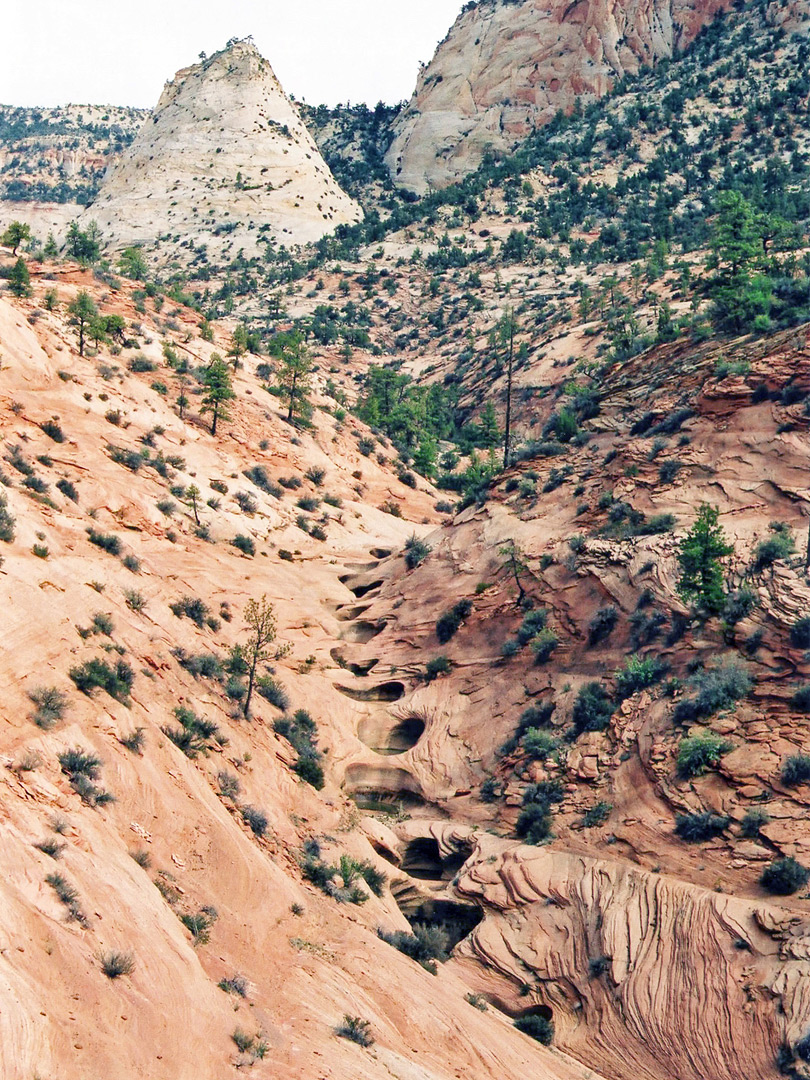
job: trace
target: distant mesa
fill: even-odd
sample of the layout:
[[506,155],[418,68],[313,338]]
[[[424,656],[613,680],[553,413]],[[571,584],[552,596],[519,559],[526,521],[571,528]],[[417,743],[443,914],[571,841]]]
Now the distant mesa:
[[363,218],[361,209],[338,185],[290,99],[286,95],[269,65],[249,39],[230,43],[227,48],[176,74],[130,147],[110,169],[94,202],[83,212],[82,221],[96,220],[104,237],[116,247],[137,244],[149,246],[161,238],[207,244],[209,250],[243,248],[248,255],[261,252],[265,240],[290,246],[316,241],[342,224],[354,224]]

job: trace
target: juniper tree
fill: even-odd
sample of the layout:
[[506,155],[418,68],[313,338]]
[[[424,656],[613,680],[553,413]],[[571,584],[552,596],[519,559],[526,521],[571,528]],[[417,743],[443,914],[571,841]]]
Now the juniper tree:
[[17,221],[12,221],[0,237],[0,244],[12,248],[12,256],[16,257],[19,246],[25,240],[30,239],[31,234],[30,225]]

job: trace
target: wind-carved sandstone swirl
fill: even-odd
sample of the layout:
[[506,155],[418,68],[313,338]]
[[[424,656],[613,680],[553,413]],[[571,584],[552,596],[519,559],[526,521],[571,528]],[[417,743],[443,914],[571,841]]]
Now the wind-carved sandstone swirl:
[[[810,986],[803,972],[810,945],[810,925],[805,919],[766,904],[725,896],[628,866],[555,851],[517,848],[468,862],[456,887],[460,897],[486,905],[487,915],[456,953],[461,963],[496,970],[515,987],[534,978],[544,1005],[552,1009],[557,1031],[557,1046],[610,1076],[643,1080],[699,1080],[721,1076],[730,1080],[778,1077],[778,1048],[804,1036],[800,1018],[808,1016]],[[524,1002],[513,989],[514,1007]]]

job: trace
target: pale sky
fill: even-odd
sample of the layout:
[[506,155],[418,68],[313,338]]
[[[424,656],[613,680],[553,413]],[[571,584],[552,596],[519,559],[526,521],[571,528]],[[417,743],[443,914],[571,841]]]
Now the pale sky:
[[462,8],[463,0],[2,0],[3,59],[0,63],[0,104],[15,105],[105,104],[150,107],[156,103],[164,84],[178,69],[195,62],[201,49],[210,54],[223,47],[228,39],[252,34],[259,49],[269,60],[286,91],[311,104],[395,102],[410,97],[415,85],[419,62],[427,62]]

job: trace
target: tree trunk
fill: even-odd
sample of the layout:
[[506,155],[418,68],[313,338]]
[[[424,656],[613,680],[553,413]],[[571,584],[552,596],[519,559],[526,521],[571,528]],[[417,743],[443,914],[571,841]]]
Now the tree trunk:
[[214,405],[212,416],[212,436],[216,436],[216,431],[218,416],[218,410],[219,404],[217,401]]
[[512,387],[513,379],[513,357],[514,335],[514,321],[512,320],[510,324],[510,341],[508,371],[506,416],[505,421],[504,455],[503,462],[504,469],[508,468],[509,460],[509,450],[511,434]]
[[257,667],[259,650],[257,648],[254,652],[251,664],[243,714],[246,720],[248,718],[250,704],[254,687],[256,667]]

